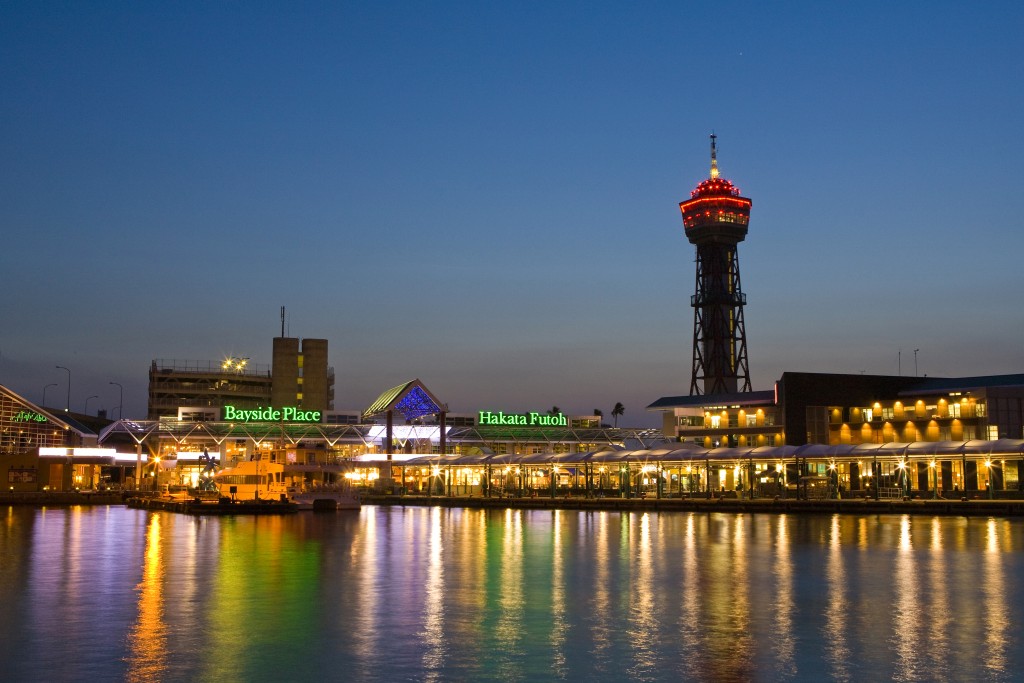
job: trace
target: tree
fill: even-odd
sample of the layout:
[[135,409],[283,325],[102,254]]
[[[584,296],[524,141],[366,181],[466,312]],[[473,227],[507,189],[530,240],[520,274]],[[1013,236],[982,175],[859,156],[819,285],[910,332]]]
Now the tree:
[[557,415],[561,412],[560,408],[556,405],[555,404],[548,412],[549,415]]
[[595,408],[593,411],[593,415],[599,417],[603,417],[603,411]]
[[617,402],[613,408],[611,414],[614,419],[614,424],[617,428],[617,418],[625,413],[625,408],[621,402]]

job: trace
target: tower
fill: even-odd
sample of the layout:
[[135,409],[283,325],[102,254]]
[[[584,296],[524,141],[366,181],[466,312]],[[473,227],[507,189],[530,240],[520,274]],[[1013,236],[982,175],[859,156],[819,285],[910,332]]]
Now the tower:
[[686,237],[696,248],[696,289],[690,303],[694,310],[693,359],[690,394],[725,394],[751,391],[743,313],[746,300],[741,289],[737,245],[746,237],[751,204],[730,181],[719,177],[716,154],[716,136],[711,134],[711,176],[697,185],[689,199],[680,203]]

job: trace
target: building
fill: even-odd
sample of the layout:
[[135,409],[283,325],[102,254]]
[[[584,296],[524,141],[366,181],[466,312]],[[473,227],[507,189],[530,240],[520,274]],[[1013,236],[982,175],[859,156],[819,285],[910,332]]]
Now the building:
[[324,412],[334,409],[334,370],[328,364],[328,340],[278,337],[273,340],[273,365],[254,364],[247,357],[229,357],[219,361],[187,361],[158,359],[151,362],[149,376],[148,419],[172,418],[196,421],[218,419],[224,406],[248,409],[269,406],[294,406]]
[[[319,411],[273,407],[232,410],[230,415],[201,420],[190,419],[183,408],[179,418],[117,421],[98,435],[101,444],[137,444],[139,456],[138,485],[145,489],[166,486],[194,486],[205,467],[205,454],[213,456],[223,468],[244,460],[261,459],[284,464],[286,473],[301,473],[312,478],[341,466],[355,483],[364,486],[409,486],[414,477],[405,462],[418,458],[542,457],[546,453],[570,455],[599,450],[646,446],[662,440],[659,430],[612,428],[600,424],[598,416],[570,416],[549,411],[520,413],[488,410],[448,417],[446,406],[417,379],[386,390],[363,411]],[[460,469],[460,482],[468,475]]]
[[273,339],[273,360],[270,404],[276,406],[295,406],[323,412],[334,409],[334,372],[328,363],[328,341],[324,339],[278,337]]
[[98,448],[98,434],[81,422],[72,413],[56,412],[36,405],[0,384],[0,480],[8,492],[60,491],[101,488],[105,485],[104,472],[107,476],[119,465],[114,448]]

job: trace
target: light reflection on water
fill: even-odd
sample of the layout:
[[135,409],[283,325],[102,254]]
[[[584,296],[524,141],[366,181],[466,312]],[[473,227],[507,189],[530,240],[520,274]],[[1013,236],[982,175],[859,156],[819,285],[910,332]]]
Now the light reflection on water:
[[0,670],[5,681],[450,680],[765,680],[1019,680],[1024,667],[1019,616],[1024,578],[1024,522],[1015,520],[878,516],[769,516],[702,513],[638,513],[366,507],[360,513],[304,514],[282,517],[198,518],[116,508],[0,509]]

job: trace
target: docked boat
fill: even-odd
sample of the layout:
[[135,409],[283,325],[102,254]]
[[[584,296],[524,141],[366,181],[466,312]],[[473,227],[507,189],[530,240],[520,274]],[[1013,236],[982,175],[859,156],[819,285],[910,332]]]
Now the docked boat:
[[344,510],[359,509],[361,505],[360,495],[342,480],[337,483],[325,481],[325,473],[322,468],[318,468],[316,473],[310,472],[307,466],[288,465],[262,460],[242,461],[233,467],[222,470],[213,476],[220,495],[235,500],[280,500],[293,503],[301,510]]

